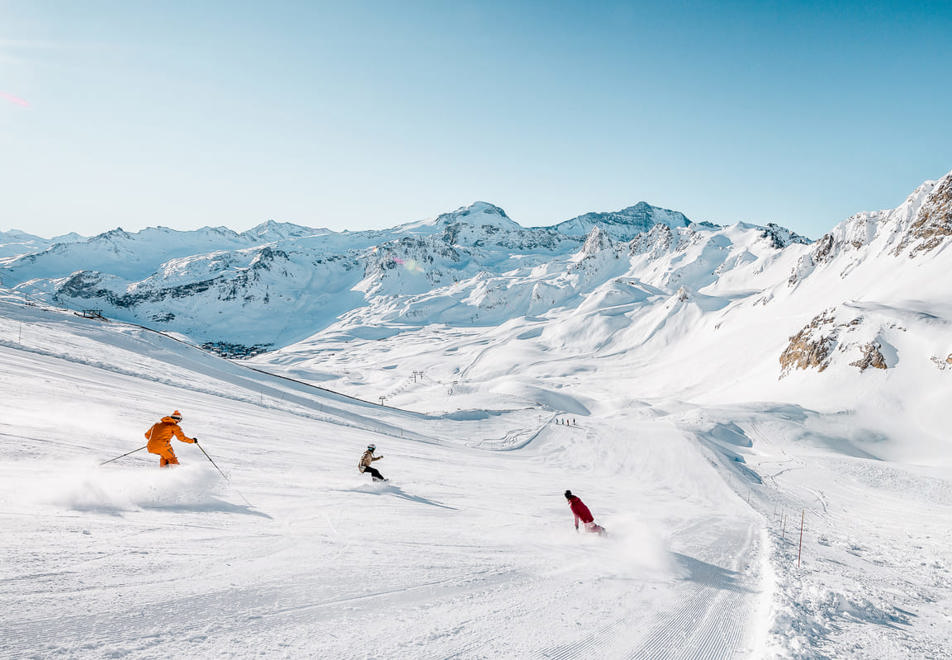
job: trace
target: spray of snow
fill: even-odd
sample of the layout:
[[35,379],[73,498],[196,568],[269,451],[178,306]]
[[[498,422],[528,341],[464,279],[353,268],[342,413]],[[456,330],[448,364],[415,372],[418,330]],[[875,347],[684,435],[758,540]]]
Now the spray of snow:
[[28,497],[38,503],[52,505],[72,510],[111,513],[141,509],[217,510],[225,503],[218,497],[223,494],[222,479],[214,470],[203,466],[180,466],[164,469],[92,467],[87,464],[62,464],[51,466],[49,477],[36,483]]

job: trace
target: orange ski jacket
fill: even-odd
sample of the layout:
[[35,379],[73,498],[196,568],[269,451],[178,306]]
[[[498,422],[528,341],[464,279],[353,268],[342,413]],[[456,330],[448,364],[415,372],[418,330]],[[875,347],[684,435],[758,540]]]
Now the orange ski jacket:
[[171,439],[173,435],[179,440],[186,443],[194,443],[195,440],[186,436],[173,418],[167,416],[162,418],[161,421],[155,424],[144,434],[148,441],[147,452],[156,453],[152,450],[171,446]]

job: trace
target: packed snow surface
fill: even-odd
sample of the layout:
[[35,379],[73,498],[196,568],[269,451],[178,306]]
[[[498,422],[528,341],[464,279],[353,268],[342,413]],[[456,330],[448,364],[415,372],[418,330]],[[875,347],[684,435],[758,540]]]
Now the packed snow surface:
[[[0,557],[0,657],[679,658],[793,657],[929,658],[952,657],[952,443],[948,437],[952,368],[952,307],[948,300],[952,226],[951,176],[922,185],[897,209],[855,215],[812,245],[780,227],[695,225],[675,212],[640,205],[611,214],[586,214],[557,229],[522,230],[495,205],[481,203],[388,232],[345,235],[269,222],[245,234],[204,229],[151,254],[141,244],[162,245],[170,229],[135,237],[119,231],[74,244],[10,233],[4,240],[44,250],[4,257],[0,301]],[[176,408],[199,447],[172,440],[183,465],[163,471],[142,448],[146,429]],[[225,328],[235,341],[262,342],[275,349],[242,362],[226,360],[193,346]],[[584,500],[609,536],[576,533],[562,492],[569,488]],[[117,302],[112,320],[80,317],[55,305],[100,300]],[[374,483],[355,466],[367,443],[375,443],[386,483]],[[63,273],[78,257],[98,260],[101,270]],[[121,320],[154,315],[163,334]]]
[[[248,370],[161,335],[44,310],[6,305],[0,320],[0,358],[3,362],[2,489],[3,548],[0,656],[156,657],[267,656],[290,657],[580,657],[653,654],[678,640],[720,655],[751,651],[759,641],[770,591],[758,559],[764,553],[761,519],[726,484],[690,437],[644,410],[562,426],[548,409],[516,408],[473,415],[408,412],[363,402]],[[159,471],[156,457],[141,451],[101,467],[98,463],[144,445],[143,431],[174,407],[184,411],[183,424],[228,476],[225,480],[196,447],[173,441],[182,466]],[[568,487],[581,496],[610,531],[607,539],[575,532],[562,492]],[[355,468],[366,443],[374,442],[384,459],[375,463],[391,481],[377,485]]]

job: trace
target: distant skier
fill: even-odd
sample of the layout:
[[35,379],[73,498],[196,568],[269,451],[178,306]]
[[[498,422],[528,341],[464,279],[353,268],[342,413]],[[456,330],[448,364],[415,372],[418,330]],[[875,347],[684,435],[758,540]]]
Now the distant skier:
[[144,435],[148,440],[147,451],[160,456],[159,466],[163,468],[169,465],[178,465],[179,462],[173,450],[170,442],[173,435],[179,440],[186,443],[198,443],[197,438],[187,438],[179,425],[183,415],[177,410],[170,415],[162,418],[160,422],[153,425]]
[[575,529],[579,530],[579,521],[581,520],[586,531],[603,535],[607,533],[603,527],[594,522],[594,518],[586,505],[576,496],[570,490],[566,490],[564,495],[574,516]]
[[361,473],[367,472],[371,474],[373,481],[387,481],[378,470],[371,466],[372,462],[383,459],[383,456],[374,456],[373,454],[376,448],[374,444],[369,444],[367,449],[363,454],[358,464],[358,468]]

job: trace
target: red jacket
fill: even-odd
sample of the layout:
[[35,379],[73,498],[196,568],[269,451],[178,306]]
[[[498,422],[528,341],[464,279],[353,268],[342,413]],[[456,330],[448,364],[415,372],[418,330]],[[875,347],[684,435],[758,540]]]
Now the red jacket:
[[575,518],[575,526],[578,527],[579,520],[584,523],[589,523],[595,521],[591,513],[587,507],[577,496],[573,496],[568,502],[571,510]]

